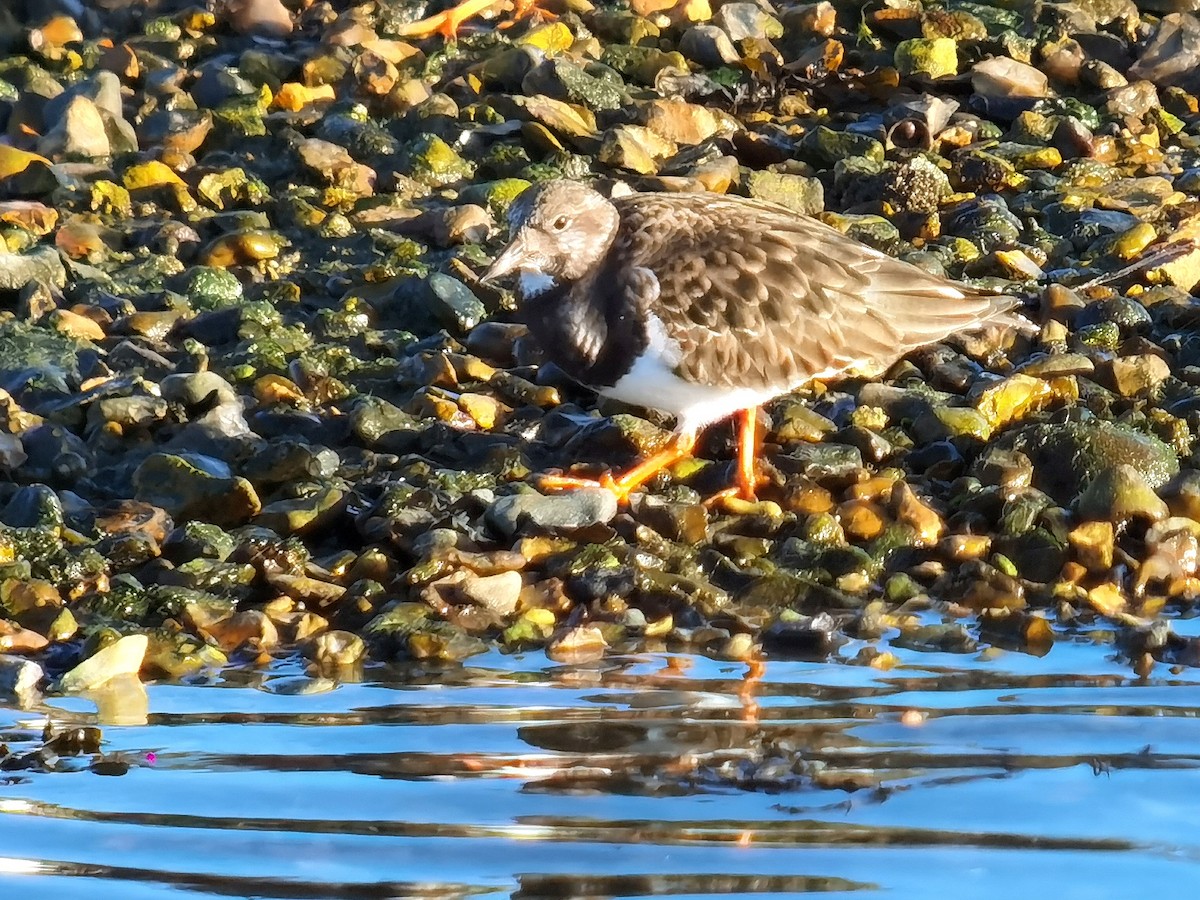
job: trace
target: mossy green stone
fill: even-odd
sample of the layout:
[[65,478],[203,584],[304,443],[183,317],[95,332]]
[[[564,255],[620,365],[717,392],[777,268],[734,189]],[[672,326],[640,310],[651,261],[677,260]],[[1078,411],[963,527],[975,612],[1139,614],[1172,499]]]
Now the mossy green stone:
[[518,196],[531,186],[532,182],[523,178],[511,177],[472,185],[461,192],[462,203],[469,203],[486,207],[494,217],[502,219]]
[[1077,335],[1080,342],[1086,346],[1104,350],[1115,351],[1120,343],[1120,326],[1114,322],[1108,321],[1089,325],[1079,329]]
[[424,134],[410,144],[403,156],[409,175],[418,181],[432,187],[442,187],[471,177],[475,170],[475,165],[461,156],[457,151],[441,138],[433,134]]
[[843,159],[860,156],[877,163],[882,163],[885,158],[885,148],[881,142],[867,135],[844,131],[837,131],[826,126],[820,125],[806,133],[800,141],[799,148],[802,154],[813,159],[816,163],[832,165]]
[[945,426],[952,436],[959,437],[971,437],[985,442],[991,437],[992,429],[986,418],[977,410],[966,407],[935,407],[933,411],[938,420]]
[[752,171],[747,174],[745,183],[749,196],[778,204],[803,215],[816,215],[824,210],[824,191],[822,183],[818,179],[799,175],[766,171]]
[[1034,484],[1063,503],[1072,501],[1097,475],[1123,464],[1131,465],[1153,489],[1159,488],[1179,471],[1179,462],[1174,450],[1162,441],[1126,425],[1097,419],[1083,421],[1029,424],[1007,433],[1000,440],[1000,446],[1024,452],[1034,463]]
[[949,37],[916,38],[903,41],[898,44],[894,56],[895,65],[902,75],[908,76],[920,74],[933,79],[957,75],[958,68],[957,42]]
[[227,269],[214,267],[198,267],[190,273],[188,284],[187,293],[194,310],[211,310],[237,304],[243,298],[243,289],[241,283],[235,275]]

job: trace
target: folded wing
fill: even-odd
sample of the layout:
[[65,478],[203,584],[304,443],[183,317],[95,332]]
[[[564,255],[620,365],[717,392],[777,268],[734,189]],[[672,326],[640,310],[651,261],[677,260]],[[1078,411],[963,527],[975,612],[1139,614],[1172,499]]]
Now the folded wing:
[[618,205],[625,223],[623,243],[615,249],[616,272],[642,266],[660,281],[654,311],[680,349],[679,376],[693,382],[759,389],[785,382],[790,386],[854,369],[882,369],[914,349],[1005,315],[1020,302],[1016,298],[989,294],[943,279],[861,244],[822,223],[767,204],[747,203],[709,195],[661,194]]

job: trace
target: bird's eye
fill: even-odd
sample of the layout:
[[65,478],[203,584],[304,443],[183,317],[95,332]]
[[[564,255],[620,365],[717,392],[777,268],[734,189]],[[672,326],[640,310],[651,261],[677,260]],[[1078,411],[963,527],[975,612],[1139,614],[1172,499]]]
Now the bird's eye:
[[559,231],[565,230],[569,223],[569,219],[567,216],[563,215],[558,217],[553,221],[552,226],[554,230]]

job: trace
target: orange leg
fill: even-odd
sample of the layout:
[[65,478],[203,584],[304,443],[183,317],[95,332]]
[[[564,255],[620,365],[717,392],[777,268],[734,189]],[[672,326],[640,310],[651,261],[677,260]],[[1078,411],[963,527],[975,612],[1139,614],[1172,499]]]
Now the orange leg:
[[601,488],[611,491],[620,502],[625,502],[631,493],[659,472],[680,460],[690,456],[696,441],[695,434],[680,434],[669,447],[652,456],[615,478],[610,473],[595,479],[567,476],[544,475],[540,480],[540,486],[547,489]]
[[749,408],[742,411],[739,426],[736,486],[718,492],[707,499],[704,504],[711,507],[731,498],[738,498],[748,501],[755,501],[757,488],[763,482],[756,473],[755,464],[757,452],[757,435],[756,430],[757,408]]
[[499,25],[501,29],[510,28],[514,23],[531,16],[538,21],[551,21],[557,18],[555,14],[540,8],[537,0],[513,0],[512,21]]
[[757,408],[751,407],[742,412],[738,445],[738,488],[742,498],[751,501],[755,500],[758,480],[755,470],[755,461],[757,446],[756,421],[757,417]]
[[743,711],[742,720],[748,724],[757,724],[759,720],[760,708],[756,695],[766,671],[766,663],[757,653],[746,661],[747,669],[740,686],[738,694]]
[[465,0],[450,9],[402,27],[398,32],[400,37],[419,38],[441,33],[447,40],[455,40],[459,29],[463,22],[481,13],[498,7],[504,0]]

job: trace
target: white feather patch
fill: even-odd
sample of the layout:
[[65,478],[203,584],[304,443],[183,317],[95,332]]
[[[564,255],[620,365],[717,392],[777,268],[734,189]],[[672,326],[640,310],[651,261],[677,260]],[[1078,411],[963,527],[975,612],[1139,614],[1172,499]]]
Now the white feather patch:
[[651,314],[648,323],[649,345],[630,370],[612,386],[601,391],[604,395],[632,405],[655,409],[674,415],[677,420],[677,431],[684,433],[695,432],[707,425],[725,418],[740,410],[758,406],[785,392],[787,388],[765,389],[734,388],[691,383],[674,373],[682,356],[679,344],[668,336],[661,320]]
[[522,297],[527,298],[535,297],[555,287],[556,283],[554,278],[536,269],[522,268],[519,273],[519,290]]

